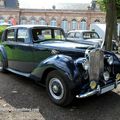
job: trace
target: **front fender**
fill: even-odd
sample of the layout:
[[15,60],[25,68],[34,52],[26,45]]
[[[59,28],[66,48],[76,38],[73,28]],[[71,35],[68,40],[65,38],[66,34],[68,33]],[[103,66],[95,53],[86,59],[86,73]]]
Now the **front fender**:
[[49,58],[48,58],[40,63],[37,67],[31,74],[39,78],[41,78],[44,72],[45,71],[50,68],[57,70],[62,73],[66,75],[70,80],[76,80],[78,76],[78,70],[75,64],[73,59],[71,57],[64,55],[56,55],[54,56],[53,56]]

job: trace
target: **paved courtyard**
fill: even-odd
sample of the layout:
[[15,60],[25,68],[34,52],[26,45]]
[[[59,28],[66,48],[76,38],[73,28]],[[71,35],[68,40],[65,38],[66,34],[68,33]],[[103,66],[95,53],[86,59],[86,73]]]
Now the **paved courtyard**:
[[32,81],[29,79],[13,74],[9,72],[10,73],[4,74],[6,73],[0,73],[0,120],[120,120],[120,86],[115,90],[106,94],[99,96],[94,96],[84,99],[78,100],[74,100],[72,104],[69,106],[65,108],[60,107],[55,105],[50,101],[46,92],[45,88],[42,87],[37,85]]

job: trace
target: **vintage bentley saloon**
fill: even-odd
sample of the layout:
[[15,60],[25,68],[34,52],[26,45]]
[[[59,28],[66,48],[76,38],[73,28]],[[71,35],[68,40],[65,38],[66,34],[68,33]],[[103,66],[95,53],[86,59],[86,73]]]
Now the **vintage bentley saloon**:
[[41,84],[45,86],[50,99],[57,105],[64,106],[70,104],[74,97],[83,98],[97,94],[98,95],[108,92],[117,87],[120,82],[120,61],[118,57],[112,52],[104,51],[101,49],[96,49],[88,45],[70,42],[65,40],[64,32],[61,28],[55,27],[46,26],[32,25],[17,25],[19,26],[14,26],[7,28],[4,32],[2,36],[2,42],[0,46],[0,68],[2,72],[8,71],[34,79],[36,82]]

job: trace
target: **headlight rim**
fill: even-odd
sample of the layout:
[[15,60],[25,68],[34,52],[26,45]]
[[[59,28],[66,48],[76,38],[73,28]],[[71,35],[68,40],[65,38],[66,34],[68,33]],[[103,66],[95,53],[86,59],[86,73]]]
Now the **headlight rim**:
[[107,59],[108,64],[111,65],[112,65],[114,60],[113,57],[114,56],[109,56]]
[[110,73],[108,71],[104,71],[103,73],[103,77],[105,81],[108,81],[110,78]]

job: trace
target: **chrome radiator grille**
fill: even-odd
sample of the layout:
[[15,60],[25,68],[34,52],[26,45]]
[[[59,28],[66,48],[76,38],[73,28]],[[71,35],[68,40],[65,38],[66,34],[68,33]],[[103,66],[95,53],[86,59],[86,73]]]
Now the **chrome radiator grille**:
[[103,73],[104,69],[104,55],[103,51],[99,49],[96,49],[89,52],[89,61],[90,65],[89,70],[89,77],[90,81],[94,80],[98,81],[101,74]]

